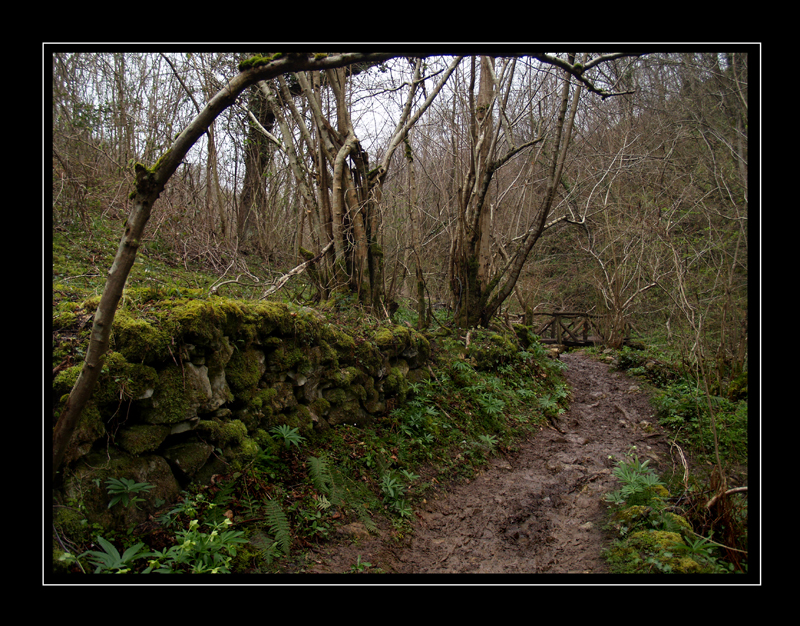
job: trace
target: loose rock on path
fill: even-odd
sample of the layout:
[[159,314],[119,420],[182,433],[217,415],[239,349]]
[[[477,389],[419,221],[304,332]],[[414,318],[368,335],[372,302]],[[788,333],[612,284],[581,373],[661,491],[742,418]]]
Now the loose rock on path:
[[[653,408],[634,380],[579,352],[560,355],[568,367],[564,375],[572,387],[572,405],[558,420],[558,430],[548,427],[523,444],[520,452],[512,457],[493,457],[485,471],[467,483],[456,484],[443,495],[428,500],[419,511],[410,540],[403,544],[375,536],[364,536],[335,545],[323,546],[313,557],[313,566],[304,571],[312,573],[349,573],[357,562],[370,564],[368,571],[380,571],[386,574],[600,574],[609,571],[600,553],[608,541],[604,529],[607,507],[602,496],[620,487],[611,470],[635,445],[637,455],[657,471],[667,469],[672,463],[666,438],[655,420]],[[496,582],[536,583],[536,579],[511,579]],[[424,575],[413,582],[426,583]],[[452,583],[470,582],[453,578]]]

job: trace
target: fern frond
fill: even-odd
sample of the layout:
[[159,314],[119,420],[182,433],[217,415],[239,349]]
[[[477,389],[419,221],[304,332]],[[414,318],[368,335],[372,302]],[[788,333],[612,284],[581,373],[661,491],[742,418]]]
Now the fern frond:
[[367,509],[359,502],[354,508],[358,517],[361,522],[365,527],[369,533],[373,534],[378,532],[378,528],[369,513]]
[[265,518],[277,545],[285,556],[289,554],[291,542],[291,528],[288,520],[280,504],[273,500],[264,500],[264,506]]
[[310,456],[307,459],[309,470],[309,475],[314,486],[318,491],[326,495],[330,495],[333,487],[333,479],[327,459]]

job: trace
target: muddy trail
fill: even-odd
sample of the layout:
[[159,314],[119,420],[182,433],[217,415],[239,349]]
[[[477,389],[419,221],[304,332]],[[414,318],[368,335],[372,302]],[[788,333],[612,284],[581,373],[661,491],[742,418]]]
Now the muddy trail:
[[607,509],[603,495],[620,487],[612,473],[613,466],[635,445],[640,459],[650,459],[650,465],[658,472],[672,465],[667,440],[654,418],[652,407],[636,381],[579,352],[560,355],[568,367],[565,374],[573,389],[571,407],[559,417],[558,428],[546,428],[526,442],[514,457],[494,456],[482,473],[470,481],[454,484],[438,495],[429,495],[418,511],[410,538],[400,543],[388,537],[388,533],[369,535],[358,523],[343,527],[339,540],[322,546],[310,556],[305,572],[325,574],[351,573],[357,563],[369,563],[361,571],[391,574],[595,574],[609,571],[600,553],[609,540],[603,528]]

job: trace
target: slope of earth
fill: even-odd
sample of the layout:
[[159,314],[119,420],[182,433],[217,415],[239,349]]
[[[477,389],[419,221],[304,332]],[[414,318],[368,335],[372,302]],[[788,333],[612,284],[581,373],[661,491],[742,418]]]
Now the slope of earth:
[[620,487],[611,470],[635,446],[640,460],[650,459],[650,465],[658,474],[672,466],[666,435],[657,424],[649,401],[633,379],[611,370],[608,365],[576,352],[560,356],[568,366],[565,374],[573,389],[571,408],[559,417],[558,430],[548,427],[524,444],[514,457],[494,457],[484,472],[471,481],[459,483],[422,504],[409,539],[401,543],[349,529],[354,533],[337,544],[326,544],[310,555],[308,573],[334,574],[351,572],[358,563],[369,563],[369,571],[396,574],[593,574],[608,572],[601,553],[607,542],[603,528],[607,507],[602,496]]

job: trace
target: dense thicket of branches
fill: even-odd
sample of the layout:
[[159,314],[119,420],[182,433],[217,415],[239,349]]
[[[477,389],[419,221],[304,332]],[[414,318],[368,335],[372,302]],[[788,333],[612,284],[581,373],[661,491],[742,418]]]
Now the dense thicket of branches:
[[[285,270],[314,257],[314,299],[325,299],[341,289],[358,295],[363,305],[384,316],[401,297],[414,301],[424,325],[429,305],[447,303],[460,326],[484,325],[503,310],[529,315],[546,308],[582,309],[608,314],[608,342],[618,346],[629,325],[682,348],[689,364],[711,360],[720,381],[744,369],[747,355],[748,193],[748,54],[683,52],[640,55],[581,54],[412,58],[388,55],[316,65],[324,56],[288,55],[269,74],[257,65],[239,66],[249,54],[52,53],[53,221],[82,220],[88,229],[97,213],[127,218],[151,166],[168,163],[177,145],[189,146],[165,180],[148,229],[173,244],[175,256],[221,270],[254,254]],[[244,84],[248,85],[223,98],[232,85]]]

